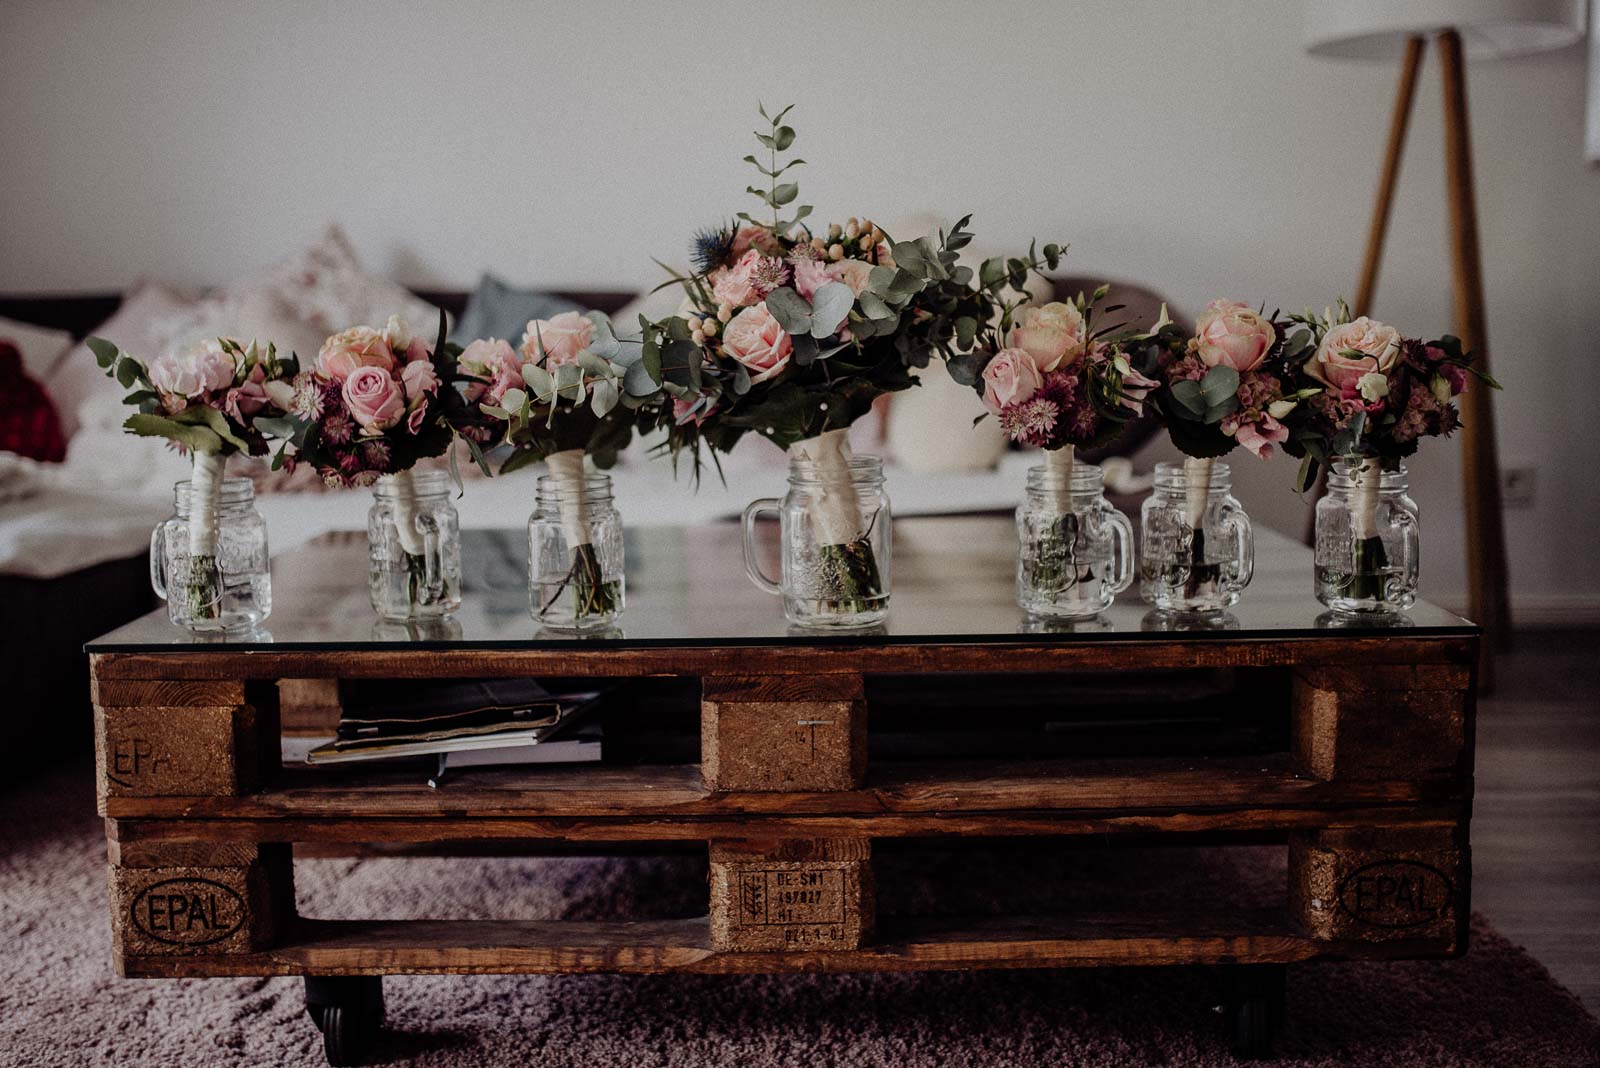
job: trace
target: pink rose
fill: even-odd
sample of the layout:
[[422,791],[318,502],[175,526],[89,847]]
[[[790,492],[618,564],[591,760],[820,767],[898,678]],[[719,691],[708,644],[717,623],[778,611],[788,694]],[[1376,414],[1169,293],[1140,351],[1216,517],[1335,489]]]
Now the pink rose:
[[1242,374],[1255,369],[1277,341],[1276,329],[1271,322],[1242,302],[1217,300],[1210,303],[1197,319],[1197,334],[1189,343],[1189,351],[1197,356],[1206,367],[1227,366]]
[[508,341],[496,339],[479,339],[468,344],[458,358],[458,372],[472,377],[490,380],[488,385],[477,382],[467,383],[465,398],[472,403],[485,399],[498,406],[506,390],[514,387],[521,388],[523,382],[521,358]]
[[831,264],[827,269],[827,273],[831,279],[842,282],[850,287],[853,293],[858,297],[868,287],[870,274],[874,265],[862,260],[846,259]]
[[1085,342],[1083,316],[1075,305],[1059,302],[1052,302],[1039,307],[1024,307],[1009,334],[1008,346],[1028,353],[1041,373],[1047,373],[1073,363],[1083,354]]
[[1263,414],[1259,422],[1245,423],[1238,426],[1235,435],[1236,441],[1260,459],[1269,459],[1273,453],[1272,444],[1287,441],[1288,429],[1269,414]]
[[237,368],[235,358],[223,349],[219,339],[208,339],[179,352],[166,354],[151,363],[148,369],[148,376],[152,384],[160,393],[176,399],[194,400],[231,387]]
[[361,366],[354,369],[343,381],[342,395],[345,405],[358,424],[366,431],[377,433],[394,426],[405,413],[406,407],[404,395],[400,383],[386,370],[373,366]]
[[987,364],[982,374],[985,386],[982,402],[991,413],[998,415],[1004,407],[1030,399],[1043,385],[1043,377],[1035,360],[1027,351],[1020,348],[1001,349]]
[[425,341],[419,337],[413,337],[404,350],[404,358],[407,363],[431,360],[431,350]]
[[436,391],[440,383],[438,376],[431,362],[425,359],[409,362],[404,365],[401,377],[405,395],[413,400],[422,396]]
[[824,261],[815,259],[797,259],[793,264],[793,281],[797,292],[809,302],[813,300],[817,289],[834,279],[829,270],[829,264]]
[[1449,385],[1449,393],[1453,396],[1462,394],[1467,389],[1468,377],[1464,368],[1454,364],[1441,364],[1438,369],[1439,373]]
[[762,300],[762,295],[756,284],[754,276],[763,258],[759,251],[752,248],[747,252],[731,267],[716,269],[711,275],[713,296],[719,304],[726,304],[736,307],[746,307],[754,305]]
[[769,379],[780,373],[787,365],[791,357],[793,346],[792,340],[762,302],[739,312],[727,325],[723,334],[723,350],[750,371],[752,383],[758,383]]
[[1396,329],[1363,316],[1349,323],[1338,325],[1328,330],[1316,352],[1305,366],[1305,371],[1337,393],[1356,390],[1360,377],[1374,372],[1387,375],[1399,357],[1401,337]]
[[695,412],[694,410],[700,398],[678,397],[673,400],[673,414],[675,426],[683,426],[690,422],[698,426],[714,411],[717,405],[715,401]]
[[[578,312],[563,312],[549,319],[532,320],[528,324],[519,349],[525,361],[548,368],[575,363],[579,354],[588,348],[593,339],[594,323]],[[543,359],[539,359],[542,345]]]
[[731,255],[736,261],[742,259],[753,249],[765,255],[774,256],[781,254],[781,245],[773,234],[765,227],[747,225],[739,228],[734,234],[731,246]]
[[223,410],[237,422],[244,423],[264,409],[270,400],[263,384],[264,374],[258,365],[247,380],[225,394]]
[[344,381],[358,368],[371,367],[389,371],[395,366],[395,357],[383,333],[366,326],[358,326],[333,335],[324,342],[317,359],[317,370],[325,378],[335,381]]
[[414,435],[421,432],[429,408],[425,397],[421,402],[415,405],[409,412],[406,419],[406,424],[408,432]]

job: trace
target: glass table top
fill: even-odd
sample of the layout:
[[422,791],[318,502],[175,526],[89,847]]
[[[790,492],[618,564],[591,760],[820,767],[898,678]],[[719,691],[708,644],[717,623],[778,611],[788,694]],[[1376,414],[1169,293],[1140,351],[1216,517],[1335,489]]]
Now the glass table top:
[[[756,588],[744,574],[738,527],[731,523],[686,527],[635,525],[626,530],[626,608],[617,628],[575,635],[541,628],[530,616],[527,597],[527,544],[525,530],[462,532],[463,607],[449,620],[409,625],[378,621],[367,600],[365,532],[329,535],[273,560],[273,613],[259,629],[222,635],[193,634],[170,624],[163,607],[88,644],[93,653],[273,649],[361,649],[395,645],[447,648],[545,648],[577,645],[629,647],[814,644],[830,642],[903,644],[1155,639],[1183,631],[1188,639],[1327,637],[1338,631],[1354,637],[1471,635],[1475,625],[1423,601],[1396,618],[1358,619],[1334,616],[1313,598],[1311,551],[1281,535],[1258,529],[1254,578],[1237,605],[1215,617],[1179,617],[1154,612],[1139,599],[1136,583],[1104,614],[1085,621],[1055,622],[1028,618],[1014,602],[1015,526],[1007,516],[898,519],[893,530],[892,597],[889,620],[877,628],[831,631],[795,628],[784,620],[779,599]],[[768,573],[777,573],[776,524],[768,524],[761,544]]]

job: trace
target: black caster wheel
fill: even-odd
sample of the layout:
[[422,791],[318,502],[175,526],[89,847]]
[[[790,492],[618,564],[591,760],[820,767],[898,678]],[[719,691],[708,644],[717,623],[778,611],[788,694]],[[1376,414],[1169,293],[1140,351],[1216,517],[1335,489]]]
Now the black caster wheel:
[[328,1064],[337,1068],[365,1063],[383,1026],[385,1013],[381,977],[309,977],[305,979],[307,1012],[322,1033],[325,1054]]
[[1241,1060],[1255,1060],[1270,1057],[1275,1039],[1284,1019],[1286,1007],[1286,968],[1281,965],[1234,966],[1225,972],[1223,1010],[1231,1052]]

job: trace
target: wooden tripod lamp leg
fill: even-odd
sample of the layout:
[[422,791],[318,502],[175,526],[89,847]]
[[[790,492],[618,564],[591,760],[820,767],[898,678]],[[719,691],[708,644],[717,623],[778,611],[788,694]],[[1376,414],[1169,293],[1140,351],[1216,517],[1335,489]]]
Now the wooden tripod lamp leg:
[[[1361,273],[1352,310],[1357,315],[1369,314],[1374,296],[1389,222],[1421,64],[1424,56],[1425,40],[1421,35],[1412,35],[1406,42],[1385,154],[1380,176]],[[1304,540],[1307,545],[1314,545],[1315,513],[1313,508],[1307,513]],[[1327,473],[1322,471],[1309,498],[1313,503],[1325,493]]]
[[[1474,383],[1461,398],[1466,534],[1470,615],[1485,628],[1488,649],[1505,649],[1510,631],[1507,567],[1497,450],[1491,402],[1492,391]],[[1453,267],[1453,305],[1457,331],[1465,349],[1474,353],[1477,368],[1489,371],[1482,271],[1476,211],[1462,44],[1459,33],[1450,29],[1437,37],[1443,84],[1444,131]]]

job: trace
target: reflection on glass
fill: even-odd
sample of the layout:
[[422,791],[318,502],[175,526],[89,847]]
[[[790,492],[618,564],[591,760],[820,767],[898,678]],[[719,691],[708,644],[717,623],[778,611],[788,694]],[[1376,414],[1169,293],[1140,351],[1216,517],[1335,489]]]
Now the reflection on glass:
[[533,636],[536,641],[589,642],[608,641],[617,641],[625,639],[626,635],[622,628],[614,626],[581,630],[573,630],[562,627],[540,627]]
[[786,627],[785,635],[792,638],[805,639],[850,640],[866,637],[876,637],[887,636],[888,632],[887,626],[883,623],[846,629],[830,626],[809,627],[791,623]]
[[1375,612],[1364,615],[1355,615],[1332,611],[1327,611],[1317,616],[1314,621],[1315,629],[1341,629],[1374,630],[1399,629],[1409,628],[1415,625],[1409,617],[1398,614],[1379,613]]
[[219,631],[186,631],[174,639],[176,644],[213,645],[238,645],[271,644],[274,640],[272,633],[263,627],[237,627]]
[[1141,620],[1141,632],[1193,632],[1240,630],[1240,620],[1229,611],[1199,613],[1171,612],[1158,609],[1148,612]]
[[1025,634],[1043,634],[1098,633],[1111,631],[1115,628],[1113,622],[1103,615],[1099,614],[1087,618],[1069,619],[1048,618],[1030,615],[1025,617],[1019,626],[1018,632]]
[[464,633],[462,623],[453,617],[416,619],[407,621],[390,621],[380,620],[373,623],[371,633],[374,640],[382,642],[440,642],[462,640]]

